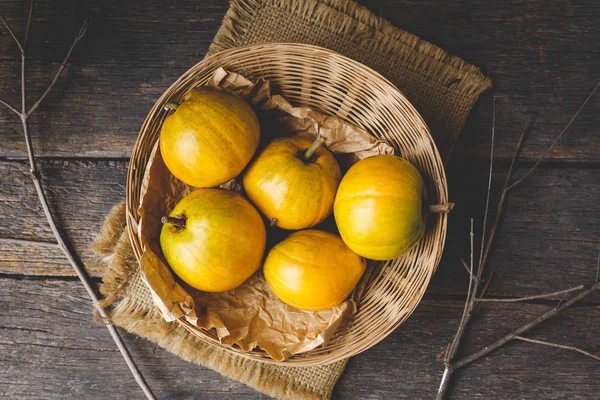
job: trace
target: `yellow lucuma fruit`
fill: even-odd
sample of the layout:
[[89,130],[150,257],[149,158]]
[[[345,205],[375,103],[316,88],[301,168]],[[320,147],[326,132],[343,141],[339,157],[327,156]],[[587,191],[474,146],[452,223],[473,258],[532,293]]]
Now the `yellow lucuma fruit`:
[[427,212],[426,201],[426,187],[418,170],[407,160],[391,155],[378,155],[361,160],[351,167],[344,176],[338,188],[334,204],[334,216],[341,236],[348,247],[358,254],[366,258],[376,260],[389,260],[401,256],[414,246],[423,236],[425,229]]
[[197,289],[208,292],[220,292],[230,290],[240,285],[260,267],[266,244],[266,230],[262,218],[256,209],[242,196],[229,190],[210,188],[202,188],[189,193],[175,206],[169,217],[165,217],[160,237],[160,244],[165,258],[171,268],[184,282]]
[[170,107],[175,108],[175,112],[166,118],[161,129],[159,145],[162,158],[171,173],[186,184],[197,187],[210,187],[217,186],[228,181],[241,173],[254,154],[258,146],[260,137],[260,127],[256,114],[247,102],[239,96],[224,89],[205,86],[190,90],[181,104],[168,103]]
[[354,289],[364,272],[366,263],[364,259],[353,252],[346,246],[339,236],[332,233],[314,229],[310,229],[292,233],[285,239],[273,247],[266,258],[263,269],[265,278],[272,291],[285,303],[296,308],[309,311],[317,311],[331,308],[341,303]]
[[331,214],[336,191],[341,178],[341,173],[339,165],[332,153],[322,145],[321,137],[315,141],[300,137],[286,137],[273,140],[256,158],[245,171],[243,181],[245,190],[251,202],[270,220],[279,228],[290,230],[297,230],[311,227],[321,222]]

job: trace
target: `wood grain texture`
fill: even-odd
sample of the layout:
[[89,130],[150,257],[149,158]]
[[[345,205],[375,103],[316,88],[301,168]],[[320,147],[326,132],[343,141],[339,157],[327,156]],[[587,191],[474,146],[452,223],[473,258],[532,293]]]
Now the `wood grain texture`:
[[[39,163],[44,185],[50,206],[56,216],[59,229],[66,233],[67,242],[71,243],[76,253],[85,262],[89,273],[98,277],[101,272],[89,248],[111,207],[124,199],[125,193],[124,188],[128,165],[127,161],[88,161],[66,160],[45,160]],[[29,168],[26,162],[12,162],[0,161],[0,175],[2,182],[0,193],[0,210],[3,215],[0,230],[0,237],[28,239],[33,240],[54,241],[54,237],[48,226],[33,185],[29,176]],[[0,242],[0,273],[35,275],[76,276],[74,272],[59,249]]]
[[[497,157],[509,160],[529,114],[539,115],[530,139],[524,149],[524,158],[530,159],[539,157],[569,120],[588,94],[600,80],[600,28],[600,3],[594,0],[576,0],[462,1],[403,1],[400,6],[397,1],[363,0],[363,4],[392,23],[431,42],[479,67],[492,78],[494,84],[493,95],[497,96],[498,131]],[[600,96],[597,96],[572,127],[571,133],[550,156],[553,160],[599,162],[600,138],[597,127],[600,122]],[[457,146],[458,155],[464,154],[486,159],[491,123],[491,93],[486,93],[473,111]]]
[[[597,222],[600,218],[600,182],[597,168],[541,168],[511,195],[504,224],[500,229],[497,245],[491,259],[491,267],[495,270],[496,276],[489,292],[490,296],[522,296],[543,292],[550,292],[573,286],[590,283],[595,277],[595,267],[600,245]],[[101,271],[89,247],[110,208],[124,198],[124,187],[128,163],[121,161],[108,161],[44,160],[40,165],[51,206],[57,215],[60,226],[92,275],[100,277]],[[434,278],[428,293],[450,295],[464,294],[466,290],[467,276],[457,258],[457,253],[467,254],[469,217],[474,217],[479,230],[485,193],[486,169],[484,162],[474,161],[451,166],[450,185],[452,189],[451,198],[457,198],[457,206],[451,215],[450,227],[444,260]],[[26,163],[0,162],[0,174],[3,184],[0,193],[0,237],[51,241],[52,238],[28,175]],[[59,250],[0,242],[0,273],[10,274],[62,276],[75,276]],[[495,177],[495,191],[499,191],[507,169],[501,164]],[[516,170],[516,177],[525,172],[525,167]]]
[[[510,157],[522,127],[529,114],[539,114],[532,137],[524,149],[524,159],[537,159],[600,79],[599,29],[600,3],[593,0],[562,1],[542,0],[513,2],[506,0],[491,3],[485,0],[449,2],[439,0],[425,1],[364,0],[364,5],[396,25],[428,40],[480,67],[493,78],[498,102],[498,131],[502,138],[497,147],[497,157],[503,159]],[[145,115],[159,95],[180,75],[204,56],[227,8],[227,0],[214,0],[198,3],[186,0],[170,6],[156,0],[145,2],[143,7],[128,2],[87,0],[76,6],[76,16],[90,15],[92,20],[87,39],[76,52],[58,87],[31,122],[34,146],[41,156],[128,158]],[[72,37],[73,27],[70,4],[37,1],[31,37],[28,75],[30,103],[46,88]],[[550,156],[554,160],[598,163],[600,149],[598,96],[582,114],[569,135]],[[491,94],[486,94],[475,108],[457,147],[458,153],[485,159],[491,115]],[[0,77],[0,94],[14,103],[18,103],[18,51],[5,30],[0,30]],[[0,133],[3,138],[0,157],[25,157],[18,120],[3,109],[0,113]],[[19,35],[24,29],[27,10],[21,1],[4,0],[2,11]]]
[[[64,281],[0,279],[0,368],[3,372],[0,385],[0,395],[9,398],[49,399],[70,398],[93,398],[142,399],[142,394],[134,383],[103,327],[91,322],[91,306],[84,291],[77,282]],[[439,357],[450,338],[462,310],[460,302],[424,302],[410,320],[385,340],[367,352],[353,358],[335,390],[335,399],[432,398],[443,369]],[[594,393],[600,389],[600,384],[596,378],[600,372],[600,364],[579,354],[519,342],[511,345],[457,374],[452,398],[572,398],[572,393]],[[222,377],[213,371],[185,362],[147,341],[124,333],[127,344],[156,395],[162,399],[266,399],[266,397],[239,383]],[[548,309],[546,305],[507,305],[490,307],[485,305],[478,310],[477,332],[469,337],[470,346],[465,351],[471,351]],[[573,343],[592,352],[600,353],[599,343],[594,339],[600,310],[596,308],[581,308],[549,322],[541,328],[535,337]]]
[[[93,20],[86,40],[76,52],[57,87],[31,121],[35,151],[46,159],[40,163],[49,200],[61,227],[93,277],[101,272],[88,248],[110,207],[123,199],[127,162],[141,123],[154,101],[175,79],[204,56],[228,6],[227,0],[183,1],[171,4],[152,0],[141,6],[131,2],[87,0],[74,5],[78,22],[86,14]],[[361,0],[362,4],[397,25],[481,67],[493,79],[498,103],[495,188],[499,189],[521,130],[530,113],[539,115],[526,144],[517,177],[545,150],[600,78],[600,3],[594,0],[465,1]],[[91,322],[91,304],[58,249],[0,243],[0,398],[143,398],[103,327]],[[496,275],[487,295],[495,297],[519,297],[589,283],[595,278],[595,264],[600,247],[599,222],[600,98],[594,98],[543,166],[512,194],[491,263]],[[334,394],[335,399],[433,398],[443,368],[439,360],[458,324],[468,279],[455,254],[468,254],[468,221],[472,215],[480,227],[487,170],[492,94],[487,92],[477,104],[456,147],[454,161],[449,167],[449,185],[457,206],[451,215],[447,253],[421,305],[407,322],[376,347],[352,359]],[[599,389],[600,364],[577,353],[517,342],[457,373],[451,398],[596,398]],[[0,107],[0,237],[52,241],[29,177],[24,143],[18,120]],[[145,340],[124,334],[129,348],[159,399],[267,399],[264,395],[206,369],[185,362]],[[49,83],[73,36],[71,2],[37,1],[29,48],[28,75],[29,105],[40,95]],[[552,302],[540,301],[530,304],[483,304],[479,307],[463,353],[471,352],[544,312]],[[573,345],[600,355],[598,337],[600,295],[532,332],[532,337]],[[3,27],[0,31],[0,97],[18,105],[19,51]],[[0,10],[21,38],[27,18],[27,4],[21,0],[3,0]]]
[[[489,290],[489,296],[523,296],[544,292],[550,292],[583,284],[591,284],[596,276],[596,261],[600,252],[600,231],[596,222],[600,219],[600,205],[596,199],[600,196],[600,181],[597,168],[562,167],[539,168],[509,195],[503,222],[499,228],[495,246],[491,254],[489,265],[495,276]],[[461,254],[467,259],[469,254],[468,243],[470,218],[474,218],[476,243],[476,251],[479,251],[486,191],[488,168],[483,161],[475,163],[457,159],[449,168],[450,199],[456,199],[456,207],[451,214],[444,261],[434,277],[431,286],[447,293],[456,293],[456,287],[466,291],[467,273],[456,261],[457,254]],[[493,178],[489,228],[495,216],[497,201],[503,186],[508,166],[498,163]],[[528,170],[528,166],[515,169],[515,180]],[[599,295],[594,295],[594,299],[600,299]]]

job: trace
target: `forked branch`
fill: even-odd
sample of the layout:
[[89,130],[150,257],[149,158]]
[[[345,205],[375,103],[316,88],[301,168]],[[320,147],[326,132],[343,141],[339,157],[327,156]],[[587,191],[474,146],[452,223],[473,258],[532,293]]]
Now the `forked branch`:
[[59,79],[67,64],[71,56],[73,51],[77,45],[83,38],[87,30],[89,22],[87,17],[83,22],[68,51],[64,59],[56,73],[53,79],[45,91],[26,114],[29,116],[39,107],[39,105],[43,102],[47,96],[53,89],[55,85]]
[[[93,302],[98,313],[102,319],[109,322],[110,318],[107,312],[101,305],[98,297],[90,281],[84,268],[79,262],[69,248],[57,227],[44,192],[36,164],[35,155],[28,126],[28,120],[52,90],[60,77],[76,46],[83,38],[88,26],[88,18],[85,19],[62,63],[49,86],[27,113],[26,108],[26,87],[25,64],[26,57],[25,50],[2,15],[0,15],[1,20],[17,44],[21,52],[21,90],[22,108],[21,112],[1,99],[0,103],[19,116],[21,121],[28,155],[30,170],[30,175],[40,202],[49,225],[57,241],[57,244],[48,244],[60,248],[76,273]],[[108,323],[106,326],[108,330],[136,381],[148,399],[156,399],[130,354],[114,325]],[[33,1],[31,1],[24,43],[26,43],[31,24],[33,9]],[[16,242],[12,239],[4,239],[3,241]],[[23,242],[41,244],[38,242],[18,241]]]
[[[517,337],[528,330],[550,318],[596,290],[600,289],[600,257],[597,266],[595,284],[588,289],[584,290],[568,301],[561,301],[556,307],[529,323],[514,331],[497,341],[458,361],[453,360],[470,319],[471,315],[478,303],[487,301],[492,302],[513,302],[552,297],[562,294],[566,295],[583,288],[581,286],[547,294],[536,295],[518,299],[488,299],[482,298],[491,280],[491,276],[481,294],[478,293],[479,283],[493,245],[497,230],[501,222],[508,194],[514,188],[530,176],[560,140],[600,86],[600,81],[588,96],[575,114],[538,161],[520,178],[516,182],[511,183],[515,165],[523,145],[526,135],[533,123],[533,118],[530,118],[520,137],[511,162],[498,204],[495,219],[491,229],[489,237],[486,242],[487,223],[492,180],[496,110],[496,102],[494,97],[493,110],[489,176],[482,232],[481,247],[476,276],[474,276],[472,266],[469,270],[469,288],[465,302],[465,308],[455,336],[448,348],[445,360],[445,367],[437,394],[437,399],[443,399],[447,392],[453,372],[458,369],[486,355]],[[461,262],[466,268],[466,263],[461,258]],[[471,254],[471,266],[473,263],[473,254]]]
[[507,303],[528,301],[538,299],[552,298],[556,297],[560,295],[564,295],[576,291],[581,290],[585,287],[582,285],[578,285],[578,286],[563,290],[554,292],[535,295],[517,298],[478,298],[477,301],[480,302],[507,302]]
[[558,344],[556,343],[539,340],[524,337],[520,336],[515,336],[514,340],[515,339],[523,341],[547,346],[556,348],[569,350],[577,352],[592,358],[596,360],[600,361],[600,356],[593,354],[578,348],[574,346]]
[[574,304],[600,289],[600,283],[596,283],[569,300],[543,314],[531,322],[526,324],[511,332],[495,342],[483,347],[479,350],[453,363],[452,367],[453,371],[463,367],[473,362],[490,353],[526,332],[537,326],[560,313]]

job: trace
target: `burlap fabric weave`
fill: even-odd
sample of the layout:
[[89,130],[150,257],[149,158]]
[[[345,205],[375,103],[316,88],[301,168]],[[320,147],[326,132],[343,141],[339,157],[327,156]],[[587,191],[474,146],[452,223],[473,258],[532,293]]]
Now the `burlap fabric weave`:
[[[229,48],[249,44],[267,42],[302,42],[326,47],[368,65],[386,77],[404,93],[426,120],[443,157],[448,156],[473,104],[482,92],[491,87],[491,82],[475,67],[447,54],[439,48],[393,26],[362,7],[348,0],[234,0],[209,50],[210,54]],[[107,219],[94,246],[95,251],[102,256],[107,268],[103,280],[102,292],[106,297],[105,304],[112,304],[112,322],[132,333],[152,341],[184,359],[210,368],[274,397],[282,399],[330,399],[333,387],[345,368],[345,361],[326,366],[304,368],[275,366],[245,359],[205,344],[176,323],[166,323],[153,308],[150,292],[141,280],[137,263],[131,248],[125,227],[125,210],[123,204],[115,207]]]

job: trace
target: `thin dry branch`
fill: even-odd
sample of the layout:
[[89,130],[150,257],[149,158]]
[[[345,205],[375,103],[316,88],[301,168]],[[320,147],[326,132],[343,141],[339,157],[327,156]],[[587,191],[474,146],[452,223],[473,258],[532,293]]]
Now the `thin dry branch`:
[[455,362],[451,367],[453,371],[463,367],[473,362],[490,353],[531,329],[560,313],[574,304],[596,291],[600,289],[600,283],[595,283],[594,285],[575,296],[558,307],[555,307],[532,321],[511,332],[495,342],[490,344],[471,354]]
[[20,116],[20,112],[15,108],[11,105],[5,101],[1,99],[0,100],[0,104],[4,105],[6,107],[11,111],[17,115]]
[[569,350],[577,352],[592,358],[596,360],[600,361],[600,356],[593,354],[578,348],[574,346],[558,344],[556,343],[533,339],[520,336],[515,336],[514,339],[532,343],[539,344],[551,347]]
[[600,253],[598,253],[598,261],[596,263],[596,283],[598,283],[598,278],[600,278]]
[[447,348],[444,360],[445,369],[438,390],[437,399],[441,399],[445,396],[453,370],[452,365],[452,361],[458,350],[460,343],[469,321],[472,312],[476,304],[474,301],[477,295],[476,292],[479,281],[474,274],[474,239],[473,220],[471,217],[470,232],[470,255],[469,278],[469,284],[466,299],[458,329],[451,343]]
[[491,188],[493,175],[495,135],[496,115],[496,97],[493,97],[493,115],[491,137],[490,157],[488,181],[485,208],[483,220],[483,224],[481,238],[481,247],[480,251],[477,275],[477,280],[481,279],[485,263],[484,254],[486,239],[488,215],[491,193]]
[[[445,367],[436,398],[443,399],[448,389],[453,371],[485,355],[509,341],[516,336],[523,332],[513,332],[497,342],[455,363],[452,360],[463,335],[472,313],[477,306],[482,300],[484,294],[478,295],[478,285],[481,281],[481,274],[487,262],[495,237],[497,230],[502,218],[507,196],[510,190],[519,184],[531,174],[544,159],[563,135],[600,86],[599,82],[564,129],[558,135],[551,146],[544,154],[517,182],[510,184],[515,166],[527,133],[532,126],[533,118],[530,119],[522,133],[516,148],[498,204],[495,220],[486,244],[485,238],[491,185],[491,177],[493,169],[493,152],[496,114],[494,97],[491,152],[490,157],[490,175],[488,181],[488,190],[486,198],[486,206],[484,216],[482,238],[482,247],[478,267],[477,276],[471,296],[467,296],[465,307],[469,310],[466,318],[461,318],[457,332],[449,348],[450,354],[446,355]],[[574,299],[582,298],[593,291],[597,290],[600,284],[597,279],[595,285],[578,295]],[[573,299],[566,302],[561,302],[555,309],[560,311],[574,303]],[[556,314],[558,312],[550,312],[540,317],[540,321],[533,326]],[[490,277],[483,292],[487,290],[492,277],[490,272]],[[600,265],[597,270],[597,275],[600,274]],[[525,330],[530,329],[528,325],[524,326]],[[474,280],[471,274],[470,280]]]
[[64,59],[56,73],[52,81],[48,87],[45,91],[27,113],[28,116],[32,114],[39,106],[43,102],[47,96],[53,89],[65,68],[67,63],[70,58],[73,51],[77,45],[83,38],[87,30],[89,23],[87,17],[83,22],[68,51]]
[[548,319],[558,314],[592,293],[600,289],[600,283],[595,283],[594,285],[578,294],[578,295],[540,316],[533,321],[513,331],[495,342],[490,344],[471,354],[451,364],[446,365],[438,391],[437,398],[440,399],[444,397],[447,391],[453,372],[483,357],[501,347],[522,334],[544,322]]
[[[21,50],[21,88],[22,110],[19,114],[21,120],[29,161],[31,178],[48,223],[57,241],[56,245],[60,248],[79,278],[91,299],[100,317],[107,321],[111,321],[107,311],[100,305],[100,301],[83,266],[79,262],[69,248],[57,227],[46,198],[40,178],[40,174],[36,166],[35,155],[28,126],[28,119],[51,91],[60,77],[76,46],[83,38],[88,26],[88,18],[85,19],[67,54],[52,81],[46,90],[30,110],[26,113],[26,105],[25,101],[26,95],[25,63],[26,57],[23,48],[2,16],[0,18],[4,23]],[[136,381],[148,399],[156,399],[131,356],[126,346],[113,324],[106,324],[108,330]],[[31,8],[27,31],[29,31],[32,10]],[[3,102],[12,112],[17,110]]]
[[523,297],[517,298],[478,298],[477,301],[480,302],[505,302],[507,303],[520,302],[538,299],[550,298],[570,293],[574,291],[581,290],[584,288],[584,285],[580,285],[578,286],[559,291]]
[[467,263],[460,253],[458,256],[461,263],[465,269],[466,271],[470,276],[471,278],[471,272],[469,267]]
[[9,25],[2,15],[0,15],[0,20],[2,21],[9,33],[12,37],[19,48],[21,54],[25,52],[24,51],[23,47],[20,42],[17,38]]
[[482,299],[485,295],[492,281],[494,274],[493,270],[492,272],[491,270],[490,272],[485,285],[481,292],[480,296]]
[[475,279],[473,271],[474,265],[474,237],[473,220],[471,217],[470,232],[470,259],[469,274],[470,276],[466,300],[458,330],[446,352],[444,362],[448,367],[452,359],[456,354],[463,332],[467,325],[467,322],[469,317],[471,300],[474,295],[473,288]]
[[453,370],[451,364],[457,352],[466,328],[468,325],[473,311],[477,305],[476,300],[478,296],[478,289],[484,269],[483,256],[485,248],[485,240],[490,199],[493,169],[495,138],[496,106],[496,98],[493,96],[493,112],[491,136],[490,161],[488,183],[484,216],[480,254],[476,276],[473,272],[474,257],[473,240],[473,219],[471,219],[471,228],[470,232],[471,246],[469,278],[469,287],[462,316],[456,333],[451,343],[445,356],[445,368],[442,379],[438,388],[437,399],[441,399],[445,396]]
[[28,39],[32,20],[34,5],[34,0],[31,0],[26,29],[25,32],[23,43],[23,47],[26,51]]
[[491,248],[495,238],[497,230],[501,222],[503,215],[510,183],[514,172],[514,168],[523,146],[525,139],[531,128],[536,117],[531,116],[528,120],[521,134],[510,165],[505,181],[497,207],[494,223],[491,229],[489,238],[483,256],[483,264],[486,265],[490,252]]

